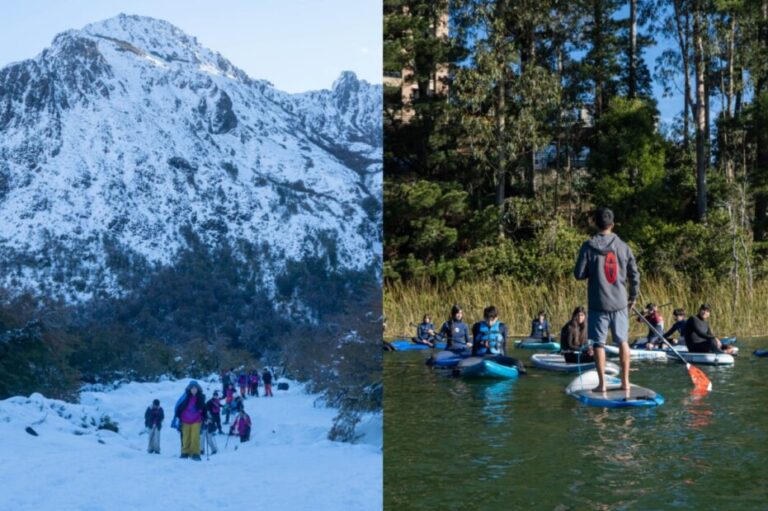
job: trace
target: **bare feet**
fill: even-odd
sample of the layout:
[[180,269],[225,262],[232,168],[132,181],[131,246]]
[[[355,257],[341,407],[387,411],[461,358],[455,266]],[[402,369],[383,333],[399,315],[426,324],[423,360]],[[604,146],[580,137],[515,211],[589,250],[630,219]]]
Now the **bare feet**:
[[606,393],[607,390],[606,387],[601,387],[599,386],[592,389],[592,392],[596,393],[600,393],[602,394]]

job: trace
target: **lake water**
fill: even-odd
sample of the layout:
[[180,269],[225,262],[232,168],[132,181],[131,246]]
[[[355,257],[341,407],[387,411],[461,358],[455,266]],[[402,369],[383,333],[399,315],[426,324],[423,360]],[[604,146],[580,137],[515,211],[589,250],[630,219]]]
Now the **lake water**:
[[611,410],[586,406],[563,393],[573,376],[533,368],[528,350],[515,350],[510,354],[524,361],[529,374],[514,381],[464,380],[424,365],[430,351],[384,353],[384,509],[389,510],[650,510],[680,509],[715,510],[768,510],[768,359],[752,356],[754,348],[768,348],[768,340],[738,341],[741,353],[733,367],[698,366],[711,378],[715,390],[704,397],[691,396],[692,384],[682,363],[653,363],[632,361],[631,381],[662,393],[667,403],[657,408]]

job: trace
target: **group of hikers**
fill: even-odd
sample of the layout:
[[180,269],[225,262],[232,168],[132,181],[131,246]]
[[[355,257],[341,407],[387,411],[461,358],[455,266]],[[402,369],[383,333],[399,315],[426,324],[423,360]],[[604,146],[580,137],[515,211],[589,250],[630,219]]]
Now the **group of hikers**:
[[[181,458],[201,459],[201,453],[205,455],[205,450],[201,448],[201,439],[207,447],[209,455],[216,454],[218,449],[215,438],[216,433],[223,434],[221,416],[223,412],[225,416],[224,425],[229,425],[231,414],[235,416],[227,434],[239,436],[241,443],[250,441],[252,422],[250,417],[245,411],[244,401],[249,397],[259,397],[258,387],[261,381],[264,386],[264,397],[272,397],[272,372],[265,368],[261,374],[256,370],[236,375],[233,368],[221,374],[222,388],[221,396],[218,390],[214,391],[212,397],[207,400],[202,388],[198,382],[193,380],[189,383],[181,397],[177,401],[174,408],[174,416],[171,426],[180,432],[181,442]],[[164,411],[158,399],[154,399],[152,405],[145,410],[145,427],[149,436],[148,453],[160,454],[160,432],[165,416]],[[235,382],[241,388],[238,395],[235,391]]]
[[[614,216],[610,209],[604,208],[595,212],[594,221],[598,233],[584,243],[579,251],[574,270],[575,279],[588,281],[588,310],[581,306],[574,308],[570,319],[560,330],[561,350],[567,362],[595,362],[599,380],[595,392],[605,392],[605,344],[610,331],[614,344],[619,344],[619,355],[621,367],[621,389],[628,390],[630,386],[629,313],[634,311],[638,316],[637,320],[646,322],[649,330],[645,345],[646,350],[662,348],[665,340],[673,344],[684,342],[690,352],[698,353],[721,352],[730,353],[733,348],[724,345],[712,332],[708,322],[711,312],[710,304],[702,304],[697,313],[686,319],[685,309],[674,309],[674,325],[665,333],[663,319],[658,306],[650,302],[642,313],[634,309],[639,292],[640,275],[635,258],[629,246],[613,232]],[[463,321],[463,310],[458,304],[452,306],[449,319],[436,331],[429,314],[425,314],[412,341],[434,347],[436,342],[445,341],[447,350],[460,351],[471,349],[473,356],[481,353],[484,347],[486,353],[506,355],[508,331],[506,325],[499,321],[496,307],[490,305],[484,309],[483,319],[472,326],[471,331]],[[539,311],[531,326],[530,340],[550,340],[550,327],[544,311]],[[673,338],[677,332],[679,339]]]

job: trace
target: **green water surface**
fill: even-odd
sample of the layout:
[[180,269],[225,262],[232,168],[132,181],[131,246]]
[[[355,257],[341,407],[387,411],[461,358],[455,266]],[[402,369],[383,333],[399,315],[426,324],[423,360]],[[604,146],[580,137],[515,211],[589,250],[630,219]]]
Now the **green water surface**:
[[768,347],[768,340],[738,341],[741,353],[733,367],[698,366],[711,378],[715,390],[703,398],[691,395],[692,385],[684,365],[677,363],[632,362],[632,382],[662,393],[667,402],[658,408],[610,410],[585,406],[563,392],[574,376],[532,368],[527,350],[515,350],[510,354],[524,361],[529,375],[511,381],[471,380],[450,377],[444,370],[433,370],[423,364],[430,351],[384,353],[384,509],[389,510],[658,510],[673,509],[722,510],[768,510],[768,358],[753,357],[754,348]]

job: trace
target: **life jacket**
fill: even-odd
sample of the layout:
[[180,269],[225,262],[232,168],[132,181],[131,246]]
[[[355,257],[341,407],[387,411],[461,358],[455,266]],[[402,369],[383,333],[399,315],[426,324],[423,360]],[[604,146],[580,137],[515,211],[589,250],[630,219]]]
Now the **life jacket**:
[[500,328],[501,323],[497,320],[491,327],[484,321],[480,323],[477,340],[482,343],[488,342],[490,352],[496,354],[501,353],[501,342],[503,339]]

